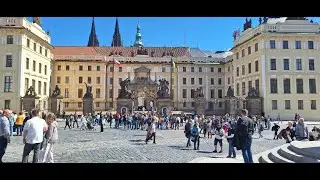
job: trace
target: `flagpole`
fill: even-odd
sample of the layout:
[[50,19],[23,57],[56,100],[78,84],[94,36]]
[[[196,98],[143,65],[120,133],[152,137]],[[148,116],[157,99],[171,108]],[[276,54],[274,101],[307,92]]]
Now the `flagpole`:
[[[112,109],[114,109],[114,93],[115,95],[114,90],[114,86],[115,78],[114,80],[115,74],[115,66],[114,53],[112,54],[113,60],[112,59],[113,65],[113,70],[112,75],[113,79],[112,86]],[[114,42],[112,43],[113,47],[112,45],[112,49],[113,51],[114,43]]]

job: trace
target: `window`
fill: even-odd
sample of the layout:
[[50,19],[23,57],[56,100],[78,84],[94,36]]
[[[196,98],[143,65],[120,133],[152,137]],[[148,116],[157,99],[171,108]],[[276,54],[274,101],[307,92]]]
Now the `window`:
[[214,67],[209,68],[212,69],[209,71],[214,72]]
[[39,63],[39,72],[41,75],[42,71],[42,65],[43,64]]
[[100,66],[96,66],[96,70],[99,71],[100,71]]
[[317,109],[316,104],[316,100],[311,100],[311,110],[316,110]]
[[110,84],[113,84],[113,78],[110,78]]
[[194,85],[194,78],[191,78],[191,84]]
[[7,35],[7,44],[13,44],[13,35]]
[[191,107],[195,107],[195,102],[191,102]]
[[270,59],[270,70],[276,70],[277,69],[276,66],[276,59]]
[[90,77],[87,78],[87,83],[90,84],[92,83],[92,78]]
[[239,52],[237,52],[236,55],[236,59],[239,59]]
[[96,84],[100,84],[101,82],[100,81],[100,77],[96,77]]
[[316,79],[309,79],[309,93],[312,94],[316,94]]
[[109,98],[113,98],[113,90],[111,89],[109,89]]
[[239,67],[237,67],[236,72],[237,77],[239,77]]
[[26,69],[29,69],[29,58],[26,58]]
[[251,53],[251,46],[249,46],[248,49],[248,55],[252,54]]
[[245,55],[245,51],[246,50],[242,49],[242,57],[246,56]]
[[202,78],[199,78],[199,85],[202,85],[203,81],[202,83]]
[[255,46],[255,52],[259,51],[258,50],[258,43],[256,43]]
[[12,67],[12,55],[6,55],[6,67]]
[[230,66],[228,66],[228,72],[230,72]]
[[5,100],[5,106],[4,104],[5,109],[11,109],[11,105],[9,104],[11,104],[11,100]]
[[113,72],[114,71],[114,67],[110,67],[110,72]]
[[271,93],[278,93],[277,83],[277,79],[274,78],[270,79],[270,81]]
[[166,72],[166,67],[162,67],[162,72]]
[[214,85],[214,78],[210,78],[211,85]]
[[301,94],[301,93],[305,92],[303,90],[303,79],[296,79],[297,93]]
[[191,67],[191,72],[194,72],[194,67]]
[[83,89],[78,89],[78,98],[82,98],[83,96]]
[[45,65],[45,70],[44,68],[45,73],[44,71],[45,75],[47,75],[47,65]]
[[242,75],[245,75],[245,65],[242,65]]
[[79,71],[83,71],[83,66],[81,64],[79,67]]
[[100,103],[98,102],[96,102],[96,107],[100,107]]
[[183,107],[186,107],[187,105],[187,103],[185,102],[183,102]]
[[29,87],[29,78],[25,78],[25,92]]
[[36,50],[36,43],[34,43],[33,48],[35,52]]
[[228,84],[230,84],[230,77],[228,77]]
[[215,91],[216,90],[212,89],[210,91],[210,98],[215,98]]
[[45,95],[47,95],[47,84],[48,83],[44,82],[44,86],[43,93]]
[[120,78],[118,79],[119,85],[122,81],[122,78]]
[[185,89],[183,89],[183,98],[187,98],[187,90]]
[[39,49],[39,53],[42,54],[42,46],[40,46]]
[[250,90],[252,87],[252,81],[248,81],[248,89]]
[[27,47],[30,48],[30,39],[27,39]]
[[290,100],[285,100],[285,108],[286,110],[290,110],[291,108],[291,104]]
[[66,65],[66,71],[69,71],[70,70],[70,66],[68,65]]
[[69,89],[67,88],[65,88],[65,97],[64,95],[65,98],[69,98]]
[[194,97],[195,90],[193,89],[191,89],[191,98],[195,98]]
[[313,41],[308,41],[308,49],[314,49],[314,45]]
[[118,72],[122,72],[123,71],[122,67],[118,67]]
[[258,61],[255,61],[255,72],[258,72],[259,70],[259,66]]
[[222,79],[220,78],[218,78],[218,85],[221,85],[222,83]]
[[200,72],[202,72],[202,67],[199,67],[198,70]]
[[67,108],[69,107],[69,102],[64,102],[64,107]]
[[251,63],[249,63],[248,66],[248,72],[250,75],[251,71]]
[[218,107],[220,108],[224,107],[223,106],[222,102],[218,102]]
[[33,78],[32,80],[32,87],[35,88],[36,84],[36,82]]
[[283,81],[283,85],[284,93],[291,93],[291,86],[290,79],[284,79]]
[[258,93],[259,91],[259,79],[256,79],[255,82],[255,88]]
[[83,77],[79,77],[79,82],[80,84],[83,83]]
[[60,84],[61,82],[61,77],[59,75],[57,78],[57,83]]
[[222,89],[219,89],[218,92],[218,98],[222,98]]
[[38,81],[38,94],[41,95],[41,91],[42,89],[41,85],[42,85],[41,81]]
[[82,102],[78,102],[78,108],[82,108]]
[[66,76],[65,79],[65,84],[68,84],[69,82],[69,76]]
[[218,68],[218,73],[221,73],[222,71],[222,69],[220,68]]
[[100,88],[97,88],[96,91],[96,98],[100,98],[101,96],[101,92]]
[[296,50],[297,49],[301,49],[301,41],[295,41]]
[[47,58],[48,53],[47,49],[45,49],[45,55]]
[[278,109],[277,100],[272,100],[272,110],[277,110]]
[[289,41],[285,40],[282,42],[283,48],[284,49],[288,49],[288,42]]
[[209,102],[208,105],[208,109],[211,110],[213,109],[213,102]]
[[289,66],[289,59],[283,59],[283,62],[284,66],[283,64],[284,68],[283,66],[284,70],[289,70],[290,69]]
[[302,63],[301,59],[296,59],[296,70],[302,70]]
[[5,76],[4,79],[5,77],[4,86],[4,92],[12,92],[13,90],[13,77],[11,76]]
[[275,40],[270,40],[270,49],[276,49],[276,47]]
[[88,66],[88,71],[92,71],[92,66]]
[[33,70],[35,73],[36,69],[36,61],[33,60]]
[[303,104],[303,100],[298,100],[298,110],[303,110],[304,108]]
[[315,70],[314,59],[309,59],[309,69],[310,71],[314,71]]
[[237,83],[236,87],[237,93],[236,91],[238,97],[239,95],[240,97],[240,87],[239,83]]
[[186,78],[183,78],[183,83],[185,86],[186,82]]
[[61,71],[61,65],[58,65],[57,70],[60,71]]
[[183,67],[183,72],[186,72],[186,67]]
[[246,95],[246,91],[244,90],[246,90],[245,86],[245,82],[242,82],[242,95]]

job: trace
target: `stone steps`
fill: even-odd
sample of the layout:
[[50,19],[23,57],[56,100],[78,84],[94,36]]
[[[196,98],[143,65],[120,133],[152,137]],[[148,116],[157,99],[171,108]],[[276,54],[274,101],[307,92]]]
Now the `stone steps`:
[[311,141],[313,142],[305,141],[295,141],[290,144],[285,144],[281,146],[272,149],[259,154],[258,156],[253,159],[257,159],[258,163],[320,163],[320,142],[318,141]]

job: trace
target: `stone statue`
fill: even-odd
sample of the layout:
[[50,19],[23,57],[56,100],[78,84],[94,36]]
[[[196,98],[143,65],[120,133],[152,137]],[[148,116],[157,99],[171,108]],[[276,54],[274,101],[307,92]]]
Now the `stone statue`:
[[131,93],[129,91],[128,87],[130,83],[130,79],[128,78],[126,79],[121,82],[120,83],[121,88],[119,92],[118,98],[125,98],[130,99],[131,97]]
[[25,94],[25,96],[29,96],[33,97],[37,96],[37,95],[33,86],[30,86],[27,90]]
[[84,96],[84,98],[93,98],[92,90],[92,86],[90,86],[86,83],[85,82],[86,88],[86,92]]
[[195,94],[195,98],[204,97],[203,89],[204,88],[200,87],[196,89]]
[[159,81],[160,83],[158,93],[157,91],[158,98],[166,98],[170,97],[169,93],[169,89],[168,85],[169,87],[169,83],[168,81],[164,79],[160,79]]
[[54,90],[51,96],[54,97],[60,96],[61,95],[61,91],[59,87],[57,86],[59,85],[56,85]]
[[227,97],[236,97],[234,95],[234,91],[231,87],[230,85],[227,91]]
[[40,26],[41,26],[41,22],[40,17],[33,17],[33,23],[35,23],[39,25]]
[[249,90],[248,95],[248,97],[259,97],[259,94],[257,90],[253,87],[252,86]]

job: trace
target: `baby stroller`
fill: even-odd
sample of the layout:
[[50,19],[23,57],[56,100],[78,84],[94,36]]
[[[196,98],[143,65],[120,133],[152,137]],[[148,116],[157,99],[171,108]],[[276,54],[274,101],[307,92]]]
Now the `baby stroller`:
[[96,130],[96,127],[90,122],[88,122],[87,125],[87,129],[90,130]]

